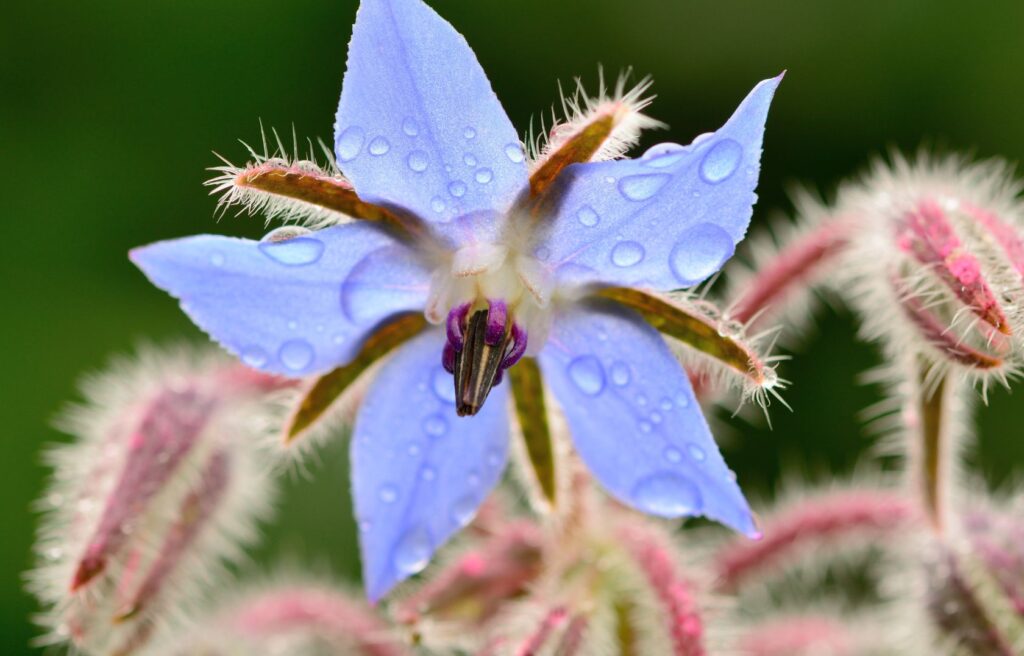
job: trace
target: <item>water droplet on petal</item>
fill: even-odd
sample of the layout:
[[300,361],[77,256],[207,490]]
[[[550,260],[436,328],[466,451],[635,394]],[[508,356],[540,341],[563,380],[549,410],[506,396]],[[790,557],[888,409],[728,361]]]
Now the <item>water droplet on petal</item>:
[[472,487],[478,487],[481,481],[479,473],[475,470],[471,470],[468,476],[467,480],[468,484]]
[[723,229],[711,223],[701,223],[685,231],[673,248],[669,256],[669,265],[676,278],[685,285],[691,285],[702,281],[720,269],[726,260],[731,257],[735,249],[735,245],[731,236]]
[[281,347],[278,354],[279,359],[286,368],[292,371],[298,372],[303,370],[310,365],[315,355],[313,348],[307,341],[300,339],[286,341]]
[[493,178],[493,171],[488,168],[482,168],[477,170],[474,176],[476,181],[481,184],[485,184],[490,183]]
[[425,481],[430,482],[435,480],[437,476],[437,472],[431,467],[424,467],[420,473],[420,477]]
[[[422,428],[426,434],[432,437],[441,437],[447,432],[448,426],[447,420],[441,414],[434,414],[427,417],[423,421]],[[449,386],[454,390],[454,385],[449,381]]]
[[682,459],[683,455],[679,450],[672,446],[664,448],[663,455],[665,459],[672,463],[679,463]]
[[451,182],[448,186],[448,190],[451,195],[456,198],[460,198],[466,194],[467,188],[464,182],[457,180]]
[[519,163],[524,161],[524,153],[521,144],[515,143],[510,143],[505,146],[505,152],[508,159],[514,163]]
[[542,261],[546,261],[550,258],[551,254],[550,249],[544,246],[540,246],[535,250],[534,255],[538,260]]
[[243,363],[250,367],[257,368],[263,367],[268,362],[268,355],[263,349],[257,346],[251,346],[243,349],[240,355]]
[[622,241],[615,245],[611,252],[611,260],[616,266],[623,267],[633,266],[644,259],[645,251],[642,245],[634,241]]
[[476,130],[471,127],[466,127],[463,134],[465,139],[473,139],[476,135]]
[[596,211],[589,205],[585,205],[579,209],[576,215],[581,224],[587,227],[592,227],[597,225],[600,221],[600,217]]
[[368,150],[371,155],[377,156],[381,156],[390,151],[390,144],[388,140],[382,136],[378,136],[371,141],[368,147]]
[[692,459],[697,462],[705,462],[707,455],[703,448],[696,444],[691,442],[686,444],[687,451]]
[[414,458],[419,456],[422,452],[422,448],[419,443],[415,442],[411,442],[407,447],[407,453],[409,456]]
[[385,484],[378,489],[378,498],[383,502],[389,504],[394,503],[398,498],[399,493],[397,488],[393,485],[389,484]]
[[355,126],[350,126],[340,133],[335,144],[335,149],[338,160],[342,162],[347,162],[356,158],[360,153],[365,137],[365,132],[361,127]]
[[585,355],[574,358],[568,366],[568,373],[572,381],[581,392],[590,396],[595,396],[601,393],[605,386],[605,372],[600,362],[594,355]]
[[210,259],[212,265],[216,267],[222,267],[225,262],[225,257],[223,253],[217,252],[213,252]]
[[661,472],[642,479],[634,486],[631,494],[632,499],[641,510],[661,516],[674,517],[697,514],[702,510],[703,502],[699,489],[690,481],[677,474],[669,472]]
[[440,197],[434,196],[431,201],[431,206],[434,212],[438,213],[442,213],[445,208],[445,203]]
[[502,460],[501,450],[495,449],[489,449],[487,457],[487,462],[489,466],[493,467],[497,467],[501,464]]
[[644,153],[641,158],[645,166],[652,168],[664,168],[672,166],[679,162],[688,154],[685,147],[674,143],[663,143],[653,146]]
[[475,514],[478,505],[473,497],[466,495],[457,500],[452,507],[452,518],[459,527],[463,527],[469,524]]
[[642,421],[638,424],[640,431],[646,434],[651,432],[654,429],[651,423],[647,421]]
[[441,400],[447,403],[455,404],[455,393],[452,375],[439,366],[435,371],[432,380],[432,388],[436,396]]
[[467,153],[463,155],[463,160],[466,165],[470,167],[475,167],[478,163],[477,159],[472,153]]
[[650,421],[654,424],[660,424],[662,420],[661,414],[657,412],[652,412],[649,417]]
[[664,411],[670,411],[673,406],[672,400],[667,397],[663,397],[659,403],[659,407]]
[[312,264],[318,261],[324,252],[324,243],[318,239],[307,237],[297,237],[282,241],[261,241],[258,245],[259,250],[265,255],[274,261],[285,266],[304,266]]
[[611,366],[610,371],[612,380],[615,385],[621,387],[625,386],[630,382],[631,376],[629,365],[621,361],[616,361]]
[[395,568],[404,575],[411,575],[422,571],[428,563],[433,547],[431,537],[428,531],[423,526],[417,526],[405,533],[395,549],[394,560]]
[[688,397],[685,393],[681,392],[675,396],[675,402],[679,407],[684,408],[688,407],[690,405],[690,401]]
[[266,243],[274,243],[284,241],[312,233],[310,229],[300,226],[293,225],[277,227],[263,236],[260,241]]
[[641,174],[639,175],[633,175],[622,178],[618,183],[618,187],[623,196],[630,200],[637,201],[643,201],[651,198],[659,192],[672,177],[666,174]]
[[417,122],[411,117],[408,117],[403,120],[402,127],[403,132],[408,136],[413,137],[417,136],[419,134],[419,130]]
[[359,528],[362,533],[368,533],[372,528],[372,522],[368,520],[361,520],[359,523]]
[[423,151],[417,150],[410,153],[407,158],[407,164],[410,169],[415,172],[422,172],[426,170],[428,165],[428,161],[427,154]]
[[711,184],[717,184],[727,179],[737,170],[743,155],[742,145],[731,139],[723,139],[714,145],[706,154],[700,165],[700,175],[707,182]]

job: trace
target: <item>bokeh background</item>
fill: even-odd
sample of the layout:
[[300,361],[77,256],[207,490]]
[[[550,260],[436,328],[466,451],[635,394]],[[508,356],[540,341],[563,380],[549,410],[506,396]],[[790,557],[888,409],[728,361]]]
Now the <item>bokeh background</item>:
[[[0,192],[3,384],[0,456],[0,654],[29,652],[31,600],[22,591],[21,573],[31,564],[30,545],[36,521],[30,506],[45,480],[39,452],[45,444],[65,439],[48,425],[63,403],[76,398],[76,378],[142,341],[203,340],[169,297],[149,286],[125,257],[130,246],[206,230],[255,237],[263,232],[262,219],[230,216],[214,224],[214,202],[202,187],[215,150],[236,161],[245,159],[237,138],[257,141],[260,124],[329,140],[356,0],[101,0],[86,2],[54,0],[6,5],[0,16]],[[754,230],[787,208],[787,189],[797,182],[825,192],[890,146],[911,151],[923,143],[1018,161],[1024,156],[1024,3],[903,0],[749,2],[736,0],[536,0],[463,2],[434,0],[433,5],[469,38],[515,124],[522,128],[557,99],[557,83],[581,74],[593,89],[599,62],[611,75],[628,66],[655,79],[653,115],[671,124],[671,130],[644,139],[682,141],[718,127],[755,82],[789,69],[769,118]],[[855,343],[853,321],[841,308],[827,311],[782,375],[795,382],[786,396],[794,413],[773,407],[774,431],[737,421],[724,450],[748,491],[767,495],[784,471],[824,480],[842,475],[869,446],[858,417],[878,392],[857,382],[859,374],[879,360],[872,348]],[[358,575],[343,443],[339,439],[305,477],[291,480],[281,517],[254,561],[308,563],[354,581]],[[1024,404],[998,390],[980,419],[980,443],[970,454],[975,467],[997,486],[1024,470]]]

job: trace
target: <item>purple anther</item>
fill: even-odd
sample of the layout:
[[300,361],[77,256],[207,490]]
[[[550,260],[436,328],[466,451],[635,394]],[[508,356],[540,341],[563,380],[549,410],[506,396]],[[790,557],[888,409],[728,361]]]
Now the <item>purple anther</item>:
[[470,303],[464,303],[454,308],[449,312],[446,322],[447,340],[449,345],[456,351],[461,351],[464,345],[464,326],[470,307]]
[[456,355],[457,352],[454,346],[450,342],[445,344],[442,355],[442,365],[447,372],[454,374]]
[[489,308],[485,333],[485,344],[493,346],[503,342],[505,338],[508,316],[508,311],[506,302],[498,300],[496,301],[489,301]]
[[507,369],[512,366],[521,359],[526,350],[528,341],[528,334],[516,323],[512,323],[511,336],[512,342],[508,352],[502,362],[500,367],[502,370]]

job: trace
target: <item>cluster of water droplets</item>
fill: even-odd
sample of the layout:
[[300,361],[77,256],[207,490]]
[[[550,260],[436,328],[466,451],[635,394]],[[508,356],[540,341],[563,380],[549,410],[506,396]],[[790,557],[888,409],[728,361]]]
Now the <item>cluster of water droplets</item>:
[[[659,448],[666,468],[641,477],[635,482],[630,493],[631,500],[642,509],[658,515],[675,517],[700,513],[704,503],[699,489],[682,470],[705,463],[709,456],[703,447],[692,441],[675,442],[679,426],[695,419],[686,410],[693,402],[685,390],[653,397],[643,392],[643,381],[637,380],[633,370],[627,362],[615,359],[606,367],[597,356],[588,354],[575,357],[567,365],[568,378],[580,392],[589,397],[599,397],[604,394],[611,394],[631,405],[637,418],[636,431],[633,435],[621,435],[622,440],[634,439],[642,444],[645,440],[661,440],[665,444]],[[658,430],[664,422],[670,422],[665,430]],[[671,415],[680,412],[686,413],[680,418]]]
[[[452,177],[453,163],[445,163],[444,168],[449,179],[445,190],[450,199],[441,194],[433,197],[430,204],[432,211],[440,216],[449,210],[457,210],[458,200],[464,197],[469,189],[467,181],[482,185],[489,185],[495,178],[494,169],[481,165],[481,155],[474,148],[477,132],[471,125],[461,130],[465,148],[460,161],[467,168],[464,178]],[[392,152],[392,144],[383,134],[367,139],[366,130],[358,126],[349,126],[340,132],[335,143],[335,150],[338,161],[342,164],[356,160],[365,151],[372,158],[383,158]],[[404,164],[409,171],[418,174],[424,173],[431,167],[431,156],[424,149],[414,148],[405,155]],[[521,143],[508,143],[503,148],[503,154],[511,163],[518,164],[525,160],[525,153]],[[407,116],[401,123],[401,131],[410,141],[422,136],[418,120]]]

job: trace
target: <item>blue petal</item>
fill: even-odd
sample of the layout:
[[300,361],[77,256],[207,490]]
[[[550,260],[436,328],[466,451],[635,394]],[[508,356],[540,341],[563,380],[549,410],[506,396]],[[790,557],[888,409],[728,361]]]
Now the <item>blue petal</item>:
[[733,253],[736,244],[743,237],[753,211],[765,120],[780,76],[757,84],[723,128],[714,133],[700,137],[687,147],[664,143],[650,149],[641,159],[572,165],[563,174],[564,193],[545,245],[550,266],[559,269],[560,278],[581,282],[593,281],[666,290],[693,285],[715,273]]
[[453,377],[441,367],[441,354],[445,340],[443,330],[431,330],[407,343],[385,364],[371,386],[356,421],[351,448],[353,493],[359,526],[364,580],[368,597],[375,602],[399,582],[424,568],[436,549],[471,520],[482,501],[498,481],[506,463],[508,437],[506,396],[496,389],[480,412],[472,417],[460,417],[455,413]]
[[374,227],[366,224],[347,224],[279,242],[262,242],[221,236],[203,235],[155,243],[132,251],[131,258],[155,284],[180,300],[182,308],[201,329],[251,367],[279,374],[297,376],[328,370],[352,359],[366,334],[384,319],[398,312],[423,309],[428,291],[427,273],[405,247]]
[[430,221],[443,222],[468,213],[493,210],[502,213],[527,183],[526,165],[518,137],[466,40],[421,0],[364,0],[360,6],[349,49],[348,62],[335,127],[337,163],[352,181],[360,197],[371,202],[403,207]]
[[667,517],[705,515],[750,536],[758,534],[747,503],[716,446],[685,373],[659,334],[635,314],[609,302],[595,302],[571,308],[556,316],[551,338],[539,357],[545,379],[565,412],[577,451],[599,482],[615,497],[626,504],[652,514]]

